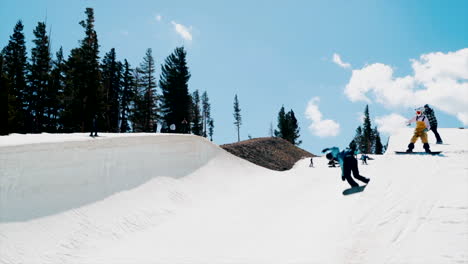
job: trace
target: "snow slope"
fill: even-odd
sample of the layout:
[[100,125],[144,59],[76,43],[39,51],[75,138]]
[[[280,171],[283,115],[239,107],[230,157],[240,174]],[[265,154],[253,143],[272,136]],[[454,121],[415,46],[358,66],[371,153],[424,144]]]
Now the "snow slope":
[[[299,161],[292,170],[284,172],[270,171],[233,156],[203,138],[184,135],[112,135],[91,139],[84,134],[24,136],[16,135],[0,138],[0,263],[244,263],[468,263],[468,129],[439,129],[445,145],[431,145],[431,150],[443,150],[440,156],[416,155],[393,155],[393,150],[405,150],[412,133],[412,129],[404,129],[391,137],[387,154],[373,157],[369,164],[360,166],[361,174],[372,179],[365,192],[343,197],[341,191],[349,186],[341,181],[339,168],[327,168],[325,158],[314,158],[315,168],[308,168],[309,160]],[[418,142],[415,150],[422,150],[422,144]],[[430,133],[430,144],[435,140]]]

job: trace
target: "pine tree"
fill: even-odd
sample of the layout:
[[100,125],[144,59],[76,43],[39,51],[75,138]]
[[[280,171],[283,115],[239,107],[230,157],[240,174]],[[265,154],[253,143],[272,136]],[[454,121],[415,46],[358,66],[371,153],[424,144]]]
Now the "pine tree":
[[241,111],[239,104],[238,98],[236,93],[234,100],[234,115],[233,113],[234,119],[234,123],[237,129],[238,141],[239,143],[240,139],[240,127],[242,124],[242,118],[240,113]]
[[48,91],[51,68],[51,58],[49,44],[49,39],[46,32],[46,24],[40,21],[34,31],[35,38],[32,42],[36,45],[32,48],[31,55],[31,59],[29,75],[28,76],[29,86],[27,99],[29,107],[29,115],[33,117],[32,130],[31,132],[43,132],[49,121],[46,118],[45,114],[48,100],[47,96],[49,96]]
[[353,139],[350,143],[349,147],[356,149],[361,153],[368,154],[379,154],[383,153],[383,147],[381,142],[380,135],[376,126],[373,130],[371,127],[371,124],[368,105],[367,104],[364,113],[364,118],[362,127],[360,126],[356,129],[356,133]]
[[152,49],[148,48],[145,55],[143,61],[138,69],[140,76],[138,80],[139,90],[140,88],[140,94],[142,94],[143,104],[143,109],[141,110],[144,118],[143,129],[144,132],[156,132],[156,128],[158,121],[160,117],[159,96],[156,90],[157,85],[156,84],[155,65],[154,60],[152,54]]
[[300,130],[293,110],[291,109],[287,114],[285,111],[284,106],[282,106],[278,114],[278,130],[274,130],[274,135],[284,139],[295,145],[298,145],[302,143],[302,141],[296,141],[300,136],[299,134]]
[[50,80],[48,88],[46,94],[46,113],[45,113],[47,121],[46,130],[48,132],[55,132],[63,130],[63,125],[60,118],[62,116],[64,109],[63,101],[64,101],[65,74],[65,63],[63,55],[63,51],[62,46],[56,54],[56,57],[52,64],[52,68],[50,76]]
[[360,125],[356,130],[354,140],[357,146],[357,150],[361,153],[365,153],[365,141],[363,139],[362,127]]
[[373,138],[373,134],[369,113],[369,109],[367,104],[364,113],[364,121],[362,129],[362,143],[364,146],[363,153],[368,153],[366,154],[372,153],[372,148],[374,139]]
[[122,69],[122,64],[116,60],[116,55],[115,50],[113,47],[104,57],[102,65],[102,77],[104,92],[104,96],[106,127],[105,131],[115,132],[119,132],[120,106],[121,89]]
[[210,137],[210,140],[213,141],[214,127],[214,121],[211,117],[208,122],[208,133]]
[[20,19],[15,26],[13,32],[7,45],[2,51],[4,59],[4,74],[5,74],[10,86],[9,93],[9,132],[25,133],[31,130],[26,127],[32,119],[27,113],[28,106],[25,97],[27,87],[25,78],[28,66],[27,61],[27,53],[25,43],[25,37],[23,33],[23,25]]
[[191,123],[190,117],[191,115],[190,111],[191,99],[188,90],[188,82],[191,76],[188,69],[186,59],[186,53],[183,47],[180,47],[175,49],[173,53],[166,58],[165,62],[162,66],[162,70],[159,82],[159,85],[162,91],[162,110],[164,122],[169,126],[172,124],[176,124],[176,133],[182,132],[181,124],[184,119],[189,123]]
[[192,121],[191,130],[193,134],[201,136],[203,132],[202,129],[202,121],[200,113],[200,100],[199,91],[195,90],[192,95],[192,115],[191,117]]
[[4,62],[4,58],[3,53],[0,52],[0,135],[8,135],[9,133],[8,122],[9,124],[9,85],[7,77],[5,73],[4,72],[4,66],[3,68]]
[[302,141],[298,141],[300,129],[298,125],[297,120],[294,113],[292,109],[288,112],[287,116],[288,126],[289,129],[288,130],[289,134],[287,140],[293,144],[294,145],[299,145],[303,142]]
[[140,75],[141,70],[138,67],[133,71],[135,83],[134,90],[135,92],[132,98],[133,104],[132,110],[129,118],[132,124],[133,132],[141,132],[145,131],[145,124],[146,110],[144,97],[145,93],[144,87],[143,90],[141,86],[142,80],[141,73]]
[[278,125],[277,123],[278,130],[275,130],[274,133],[275,137],[279,137],[284,139],[287,137],[288,133],[288,124],[285,111],[284,106],[282,106],[278,114]]
[[134,77],[132,73],[133,72],[127,60],[125,58],[124,62],[124,66],[122,80],[122,92],[121,105],[120,132],[124,133],[130,131],[130,127],[128,121],[132,118],[128,116],[131,114],[130,108],[135,95],[135,86],[136,86]]
[[81,46],[70,51],[70,55],[67,61],[65,99],[65,110],[63,114],[63,120],[67,131],[91,131],[95,116],[98,121],[98,128],[102,128],[102,115],[104,111],[104,103],[103,92],[99,62],[99,46],[96,32],[94,28],[94,10],[91,8],[85,8],[86,20],[80,21],[80,25],[85,29],[85,38],[80,42]]
[[378,131],[377,127],[375,127],[373,131],[374,136],[375,140],[374,147],[374,154],[383,154],[383,146],[381,141],[380,134]]
[[206,91],[202,94],[201,100],[202,102],[202,115],[203,131],[202,135],[205,137],[208,137],[208,123],[211,119],[211,104],[210,106],[208,95]]

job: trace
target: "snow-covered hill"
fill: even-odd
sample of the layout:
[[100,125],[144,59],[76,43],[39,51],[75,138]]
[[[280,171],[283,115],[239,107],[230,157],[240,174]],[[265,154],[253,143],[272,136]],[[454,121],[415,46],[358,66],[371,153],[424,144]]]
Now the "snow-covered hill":
[[[314,158],[315,168],[309,168],[309,159],[298,162],[292,170],[284,172],[270,171],[233,156],[206,140],[195,136],[154,134],[128,135],[106,134],[93,140],[84,134],[60,135],[13,135],[0,138],[0,263],[290,263],[468,263],[468,129],[439,129],[445,145],[430,144],[432,149],[445,151],[439,156],[415,155],[394,156],[393,150],[405,150],[413,130],[405,129],[391,137],[387,154],[375,157],[365,165],[360,165],[361,174],[372,179],[364,192],[348,196],[340,194],[349,185],[341,181],[339,168],[328,168],[324,158]],[[423,149],[419,141],[415,150]]]

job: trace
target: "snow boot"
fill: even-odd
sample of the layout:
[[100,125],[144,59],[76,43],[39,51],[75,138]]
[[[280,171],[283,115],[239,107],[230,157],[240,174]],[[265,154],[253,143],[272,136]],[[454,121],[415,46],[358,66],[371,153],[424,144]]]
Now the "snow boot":
[[428,143],[424,143],[423,146],[424,149],[426,153],[431,153],[431,151]]
[[412,153],[414,148],[414,143],[410,143],[408,146],[408,149],[405,151],[408,153]]

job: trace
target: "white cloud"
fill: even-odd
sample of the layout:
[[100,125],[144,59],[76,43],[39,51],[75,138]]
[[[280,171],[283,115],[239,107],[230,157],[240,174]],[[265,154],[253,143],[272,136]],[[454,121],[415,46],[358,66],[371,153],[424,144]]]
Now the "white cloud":
[[333,56],[333,62],[340,66],[341,67],[347,69],[347,68],[351,68],[351,65],[348,63],[343,62],[341,59],[340,55],[336,53],[334,53]]
[[173,21],[170,22],[174,25],[175,32],[176,31],[183,39],[191,41],[192,39],[192,34],[190,33],[190,29],[185,26],[181,24],[179,24]]
[[328,119],[326,120],[322,120],[322,114],[318,108],[318,104],[320,100],[318,97],[314,97],[309,101],[305,112],[306,118],[313,122],[308,126],[309,130],[313,134],[320,137],[330,137],[339,135],[340,126],[337,122]]
[[155,16],[155,20],[159,22],[162,20],[162,16],[158,14],[158,15]]
[[367,65],[361,69],[351,71],[352,75],[344,91],[348,98],[353,101],[377,102],[389,108],[414,107],[422,106],[427,103],[449,114],[456,116],[464,125],[468,125],[468,47],[455,52],[443,53],[439,52],[426,54],[421,55],[419,59],[415,60],[411,60],[414,74],[403,77],[394,77],[394,72],[391,66],[378,63]]
[[393,134],[400,129],[404,127],[406,123],[405,123],[408,119],[400,115],[396,114],[390,114],[390,115],[378,117],[375,120],[376,123],[378,127],[379,132],[389,134]]

